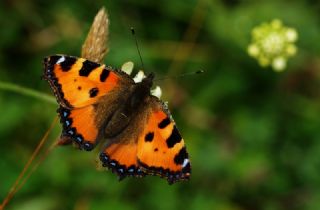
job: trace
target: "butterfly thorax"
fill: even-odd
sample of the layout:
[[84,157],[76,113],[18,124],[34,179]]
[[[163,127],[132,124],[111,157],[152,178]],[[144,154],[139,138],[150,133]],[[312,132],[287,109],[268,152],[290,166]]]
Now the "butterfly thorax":
[[155,74],[151,73],[149,75],[140,82],[135,85],[134,89],[130,98],[129,101],[130,104],[128,104],[130,108],[135,109],[142,103],[143,103],[145,98],[150,95],[150,91],[153,84],[154,75]]
[[123,94],[125,94],[123,103],[119,106],[118,106],[116,111],[109,117],[105,117],[109,118],[105,128],[105,138],[111,138],[116,136],[124,130],[128,126],[132,119],[132,117],[137,115],[143,108],[147,103],[148,97],[150,96],[150,92],[153,82],[154,74],[150,73],[146,78],[144,78],[141,82],[135,83],[129,91]]

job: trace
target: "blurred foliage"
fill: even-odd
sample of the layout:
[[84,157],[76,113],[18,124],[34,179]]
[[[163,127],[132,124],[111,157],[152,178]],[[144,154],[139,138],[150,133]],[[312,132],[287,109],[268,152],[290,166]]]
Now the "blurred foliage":
[[[162,87],[164,100],[168,100],[170,108],[187,145],[191,158],[193,173],[190,181],[169,186],[166,181],[156,177],[140,179],[129,178],[119,183],[112,172],[100,172],[95,169],[95,157],[98,152],[82,152],[69,147],[54,149],[9,204],[7,209],[40,209],[44,210],[59,209],[94,210],[105,209],[174,209],[265,210],[300,209],[309,210],[320,209],[320,56],[320,2],[312,0],[263,0],[259,1],[223,0],[153,1],[142,0],[110,1],[78,1],[2,0],[0,4],[0,80],[34,89],[40,92],[51,94],[48,84],[39,78],[42,74],[42,58],[48,55],[60,53],[80,56],[81,46],[97,11],[104,5],[108,11],[110,20],[110,50],[105,60],[107,64],[117,67],[131,59],[139,69],[140,60],[130,32],[130,25],[135,27],[147,72],[154,71],[158,77],[203,69],[207,72],[202,75],[158,82]],[[0,90],[1,115],[0,120],[1,159],[0,164],[0,199],[4,198],[56,114],[57,105],[16,93]],[[286,72],[278,73],[263,70],[256,61],[248,56],[247,49],[251,39],[251,30],[262,22],[268,22],[276,18],[282,20],[285,24],[296,29],[300,37],[296,44],[300,51],[289,61]],[[61,126],[57,124],[49,140],[53,142],[60,132]]]

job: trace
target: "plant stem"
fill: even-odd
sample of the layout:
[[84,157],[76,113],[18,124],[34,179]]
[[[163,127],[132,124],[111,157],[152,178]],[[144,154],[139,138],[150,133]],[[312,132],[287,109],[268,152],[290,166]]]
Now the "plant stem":
[[42,93],[35,90],[24,87],[10,83],[6,82],[0,81],[0,90],[5,90],[15,92],[24,95],[33,97],[53,104],[56,104],[56,102],[55,98],[47,94]]

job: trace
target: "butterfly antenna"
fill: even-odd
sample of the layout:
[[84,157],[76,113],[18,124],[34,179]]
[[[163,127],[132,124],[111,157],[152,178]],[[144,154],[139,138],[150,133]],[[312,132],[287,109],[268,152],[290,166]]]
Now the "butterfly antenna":
[[181,77],[189,76],[197,74],[200,74],[206,72],[203,70],[196,70],[198,71],[189,72],[182,74],[181,74],[177,76],[172,76],[164,77],[157,79],[153,80],[156,81],[168,79],[183,78]]
[[145,71],[144,65],[141,54],[138,43],[135,33],[135,31],[133,27],[131,27],[131,32],[135,40],[136,47],[139,55],[142,66]]

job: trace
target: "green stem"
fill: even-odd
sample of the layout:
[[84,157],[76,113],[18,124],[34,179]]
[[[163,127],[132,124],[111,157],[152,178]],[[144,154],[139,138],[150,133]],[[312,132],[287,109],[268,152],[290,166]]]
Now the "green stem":
[[47,94],[42,93],[35,90],[24,87],[10,83],[6,82],[0,81],[0,89],[14,92],[24,95],[33,97],[50,103],[55,104],[56,104],[56,102],[55,98]]

